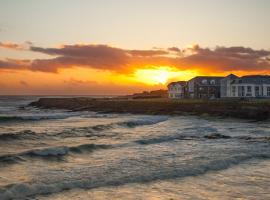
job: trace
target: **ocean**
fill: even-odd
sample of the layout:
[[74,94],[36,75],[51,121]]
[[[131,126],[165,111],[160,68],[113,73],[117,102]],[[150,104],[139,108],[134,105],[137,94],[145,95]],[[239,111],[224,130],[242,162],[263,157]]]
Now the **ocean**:
[[104,199],[121,200],[179,200],[214,199],[218,200],[227,199],[270,199],[270,121],[255,121],[224,118],[186,116],[159,116],[123,114],[108,114],[92,112],[72,112],[68,110],[46,110],[26,106],[31,102],[36,100],[40,97],[26,96],[9,97],[1,96],[0,101],[0,200],[19,199],[60,200]]

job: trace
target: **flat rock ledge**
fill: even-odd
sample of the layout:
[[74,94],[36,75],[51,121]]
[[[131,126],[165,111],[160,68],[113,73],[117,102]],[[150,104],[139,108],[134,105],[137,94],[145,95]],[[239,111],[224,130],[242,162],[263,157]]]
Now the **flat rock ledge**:
[[132,100],[113,99],[83,98],[41,98],[37,101],[30,104],[31,106],[48,109],[65,109],[73,111],[92,111],[106,113],[125,113],[136,114],[159,115],[190,115],[207,116],[228,117],[257,120],[265,120],[269,118],[270,114],[270,102],[223,101],[219,100],[213,101],[191,100],[180,100],[158,99]]

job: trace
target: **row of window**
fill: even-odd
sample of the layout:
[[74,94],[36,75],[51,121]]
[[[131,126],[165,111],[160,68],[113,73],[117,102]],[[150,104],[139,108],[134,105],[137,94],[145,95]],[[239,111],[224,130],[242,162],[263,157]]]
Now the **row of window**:
[[[203,84],[208,84],[208,80],[206,79],[204,79],[200,82]],[[210,84],[212,85],[216,84],[216,81],[214,80],[210,80]]]
[[[241,97],[246,96],[252,96],[252,86],[238,86],[238,94],[237,96]],[[260,88],[259,86],[255,86],[255,96],[262,96],[264,95],[260,95]],[[236,86],[232,86],[232,96],[236,96],[236,90]],[[265,95],[270,96],[270,87],[267,87],[267,94]]]
[[173,91],[181,91],[183,89],[180,87],[170,87],[170,90]]

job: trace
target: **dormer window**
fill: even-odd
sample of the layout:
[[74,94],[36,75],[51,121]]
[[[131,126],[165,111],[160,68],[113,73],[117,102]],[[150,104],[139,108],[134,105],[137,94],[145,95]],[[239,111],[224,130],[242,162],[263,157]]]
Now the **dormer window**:
[[212,85],[216,84],[215,83],[215,80],[211,80],[210,83]]
[[207,84],[207,79],[203,79],[202,82],[202,84]]

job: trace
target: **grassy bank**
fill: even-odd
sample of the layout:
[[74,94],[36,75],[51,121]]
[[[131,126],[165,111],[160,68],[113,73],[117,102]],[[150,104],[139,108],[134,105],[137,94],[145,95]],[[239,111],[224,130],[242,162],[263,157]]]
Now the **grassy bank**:
[[269,118],[270,114],[270,101],[266,100],[247,101],[231,100],[218,100],[212,101],[194,99],[194,100],[187,99],[181,100],[159,99],[138,99],[134,100],[120,99],[103,99],[81,98],[42,98],[35,102],[31,103],[31,106],[35,106],[43,108],[50,108],[67,109],[75,111],[81,111],[85,110],[92,111],[110,113],[121,113],[144,114],[148,114],[155,115],[159,114],[172,115],[182,115],[186,114],[193,115],[205,115],[225,117],[230,117],[259,120],[264,120]]

